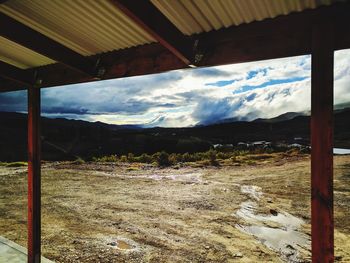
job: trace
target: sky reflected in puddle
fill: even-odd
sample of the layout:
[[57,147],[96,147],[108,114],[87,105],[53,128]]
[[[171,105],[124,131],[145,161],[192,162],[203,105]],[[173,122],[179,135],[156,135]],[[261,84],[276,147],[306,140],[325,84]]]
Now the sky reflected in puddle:
[[305,262],[305,260],[300,258],[300,253],[309,254],[310,242],[310,238],[299,230],[304,222],[303,220],[288,213],[283,211],[277,211],[270,208],[270,214],[258,214],[259,208],[258,202],[264,197],[260,187],[243,185],[241,188],[241,192],[249,197],[249,200],[241,203],[240,208],[234,215],[243,220],[245,224],[237,224],[236,228],[248,234],[252,235],[267,247],[279,253],[281,257],[281,259],[287,262]]

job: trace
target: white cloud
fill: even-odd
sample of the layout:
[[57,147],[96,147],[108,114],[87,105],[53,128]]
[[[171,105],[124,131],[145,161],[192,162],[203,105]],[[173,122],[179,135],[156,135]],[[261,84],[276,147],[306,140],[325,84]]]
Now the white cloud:
[[[49,116],[61,116],[119,124],[157,123],[162,126],[187,126],[202,122],[226,118],[251,119],[261,117],[273,117],[289,111],[306,111],[310,109],[310,78],[311,56],[306,56],[295,57],[207,68],[179,70],[160,74],[74,85],[43,90],[43,113]],[[350,50],[343,50],[335,53],[335,104],[350,102]],[[0,94],[0,110],[13,110],[24,111],[26,102],[23,93]]]

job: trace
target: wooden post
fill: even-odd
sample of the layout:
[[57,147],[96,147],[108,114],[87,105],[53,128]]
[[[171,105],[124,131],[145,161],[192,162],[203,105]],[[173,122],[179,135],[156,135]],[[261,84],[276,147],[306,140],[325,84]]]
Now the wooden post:
[[334,39],[334,29],[331,22],[324,21],[314,26],[312,36],[311,99],[311,184],[312,203],[311,215],[312,233],[312,262],[316,263],[330,262],[334,262],[334,230],[333,207],[333,99],[334,51],[333,47]]
[[40,113],[41,109],[40,104],[40,88],[34,87],[28,88],[28,263],[40,263],[41,259],[41,159],[40,126]]

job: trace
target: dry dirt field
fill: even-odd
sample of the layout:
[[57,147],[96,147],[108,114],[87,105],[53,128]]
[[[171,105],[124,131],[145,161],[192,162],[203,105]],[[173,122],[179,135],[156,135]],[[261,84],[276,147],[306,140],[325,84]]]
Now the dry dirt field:
[[[210,167],[182,166],[161,169],[150,165],[132,164],[91,164],[47,163],[43,165],[42,180],[42,248],[44,256],[56,262],[251,262],[310,262],[310,163],[308,155],[298,158],[284,159],[269,161],[264,159],[252,165]],[[0,167],[0,235],[26,246],[26,168]],[[335,161],[335,189],[336,262],[350,262],[350,156],[336,156]]]

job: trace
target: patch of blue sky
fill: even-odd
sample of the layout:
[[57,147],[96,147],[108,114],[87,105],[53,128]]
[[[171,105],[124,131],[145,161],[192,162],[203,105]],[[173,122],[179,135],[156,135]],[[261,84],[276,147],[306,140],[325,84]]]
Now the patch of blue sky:
[[252,90],[263,88],[274,85],[289,83],[301,81],[306,79],[310,77],[291,77],[293,78],[279,79],[273,79],[258,85],[245,85],[243,86],[239,89],[234,91],[233,94],[237,94]]
[[257,94],[255,93],[254,93],[250,94],[250,95],[246,97],[246,101],[248,102],[254,100],[256,98]]
[[223,80],[211,83],[207,83],[204,85],[209,86],[214,86],[221,87],[232,84],[233,83],[242,79],[234,79],[232,80]]
[[262,72],[263,76],[266,76],[269,69],[272,69],[269,67],[260,69],[256,70],[253,70],[248,72],[247,75],[246,79],[248,80],[253,78],[257,76],[260,72],[261,74]]

